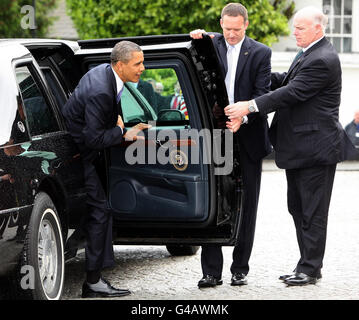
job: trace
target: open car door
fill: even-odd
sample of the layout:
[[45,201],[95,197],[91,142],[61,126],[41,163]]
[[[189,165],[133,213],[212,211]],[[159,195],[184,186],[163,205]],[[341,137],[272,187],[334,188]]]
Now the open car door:
[[206,243],[233,244],[238,235],[242,191],[241,187],[239,162],[235,135],[224,129],[225,118],[222,110],[228,103],[227,95],[222,74],[220,70],[215,49],[209,36],[199,40],[192,40],[188,35],[177,35],[79,41],[81,49],[77,54],[85,71],[97,64],[109,61],[109,52],[117,41],[128,40],[138,43],[144,51],[146,70],[143,74],[139,83],[126,83],[118,112],[122,115],[127,129],[138,123],[143,122],[152,124],[152,128],[145,131],[140,141],[128,141],[105,152],[106,171],[106,181],[109,204],[113,214],[114,222],[115,238],[119,243],[178,244],[189,244],[193,245]]

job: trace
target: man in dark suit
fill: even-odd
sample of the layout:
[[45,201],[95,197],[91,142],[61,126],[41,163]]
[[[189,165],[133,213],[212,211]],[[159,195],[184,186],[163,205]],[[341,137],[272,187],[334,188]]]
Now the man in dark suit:
[[[230,103],[245,99],[252,99],[268,92],[270,88],[271,56],[271,50],[266,46],[246,36],[245,32],[249,23],[247,9],[239,3],[230,3],[223,8],[220,22],[224,34],[211,34],[212,39],[218,55],[221,68],[225,77],[226,86]],[[272,151],[268,136],[267,115],[254,114],[247,117],[239,133],[241,172],[244,190],[244,198],[239,238],[233,250],[233,262],[231,266],[231,285],[242,285],[247,284],[246,276],[249,270],[249,261],[253,244],[261,179],[262,165],[262,159]],[[198,282],[198,287],[212,287],[222,283],[221,279],[223,264],[223,256],[221,246],[215,245],[203,245],[201,259],[203,278]],[[200,39],[205,30],[195,30],[189,34],[195,39]]]
[[298,46],[302,48],[290,67],[288,73],[272,73],[272,86],[275,90],[250,101],[240,102],[225,107],[225,113],[231,121],[227,123],[228,128],[235,132],[240,125],[242,117],[251,113],[265,114],[276,111],[270,130],[270,138],[275,150],[275,160],[278,167],[286,170],[286,174],[288,186],[288,209],[294,220],[300,253],[300,257],[293,274],[279,277],[288,285],[299,285],[314,284],[321,276],[321,271],[325,247],[328,212],[335,172],[337,163],[347,158],[349,152],[355,151],[338,120],[341,90],[341,66],[337,52],[325,37],[324,32],[327,21],[326,16],[318,9],[314,7],[307,7],[298,11],[294,17],[294,33]]
[[112,218],[107,205],[107,198],[95,165],[101,150],[120,144],[124,138],[131,140],[136,139],[136,133],[150,126],[143,124],[139,124],[126,132],[119,111],[119,105],[124,83],[130,81],[135,82],[139,81],[140,76],[144,69],[143,62],[144,58],[142,50],[137,44],[127,41],[123,41],[116,44],[111,53],[111,64],[102,64],[92,69],[83,76],[72,95],[63,108],[62,112],[68,129],[80,151],[83,163],[88,210],[86,214],[84,228],[86,236],[86,264],[87,278],[83,285],[82,292],[82,297],[116,297],[130,294],[129,290],[113,288],[100,274],[103,267],[111,267],[114,263],[114,258],[112,242]]
[[346,125],[345,130],[349,138],[355,147],[359,150],[359,110],[356,110],[354,114],[354,119],[350,123]]
[[148,81],[144,81],[140,79],[140,80],[137,85],[137,88],[144,97],[145,97],[147,101],[152,107],[155,111],[158,116],[159,111],[160,111],[164,109],[170,109],[170,104],[172,97],[173,96],[163,96],[155,91],[152,84],[151,85]]

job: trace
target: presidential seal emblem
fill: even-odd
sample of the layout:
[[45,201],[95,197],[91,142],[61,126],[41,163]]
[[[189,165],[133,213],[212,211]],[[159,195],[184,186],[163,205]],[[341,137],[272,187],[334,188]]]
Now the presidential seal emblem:
[[180,171],[184,171],[187,169],[188,165],[188,158],[186,154],[182,151],[178,149],[174,149],[176,150],[172,150],[169,155],[170,163],[174,166],[176,170]]

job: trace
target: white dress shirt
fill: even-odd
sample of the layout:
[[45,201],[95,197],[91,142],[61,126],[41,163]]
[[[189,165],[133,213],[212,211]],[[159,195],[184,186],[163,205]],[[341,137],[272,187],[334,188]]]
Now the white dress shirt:
[[118,95],[120,93],[124,86],[124,83],[115,71],[111,65],[111,68],[114,74],[116,82],[117,94]]
[[310,48],[320,41],[324,38],[324,36],[319,39],[315,41],[310,44],[305,48],[302,48],[304,54],[304,52],[305,52]]
[[[240,53],[242,45],[244,41],[245,37],[243,37],[243,38],[240,42],[233,46],[231,45],[226,41],[227,51],[227,62],[228,68],[225,80],[226,86],[229,102],[231,104],[235,103],[234,98],[234,91],[236,74],[238,63]],[[244,116],[242,122],[247,124],[248,120],[247,116]]]
[[229,45],[226,41],[227,49],[227,62],[228,68],[225,81],[226,83],[226,87],[229,100],[229,103],[232,104],[234,103],[234,95],[235,79],[238,62],[240,52],[244,39],[244,37],[239,43],[233,46]]

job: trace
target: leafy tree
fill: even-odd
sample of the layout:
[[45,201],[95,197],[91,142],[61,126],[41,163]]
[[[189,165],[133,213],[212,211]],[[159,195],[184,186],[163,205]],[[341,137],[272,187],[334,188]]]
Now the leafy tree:
[[[0,38],[10,38],[23,37],[25,38],[32,37],[34,33],[32,29],[29,28],[25,29],[21,27],[21,22],[27,12],[21,14],[21,8],[27,5],[32,6],[33,2],[30,0],[0,0]],[[45,37],[47,33],[48,28],[55,19],[54,17],[49,17],[48,12],[56,7],[56,0],[37,0],[36,3],[36,30],[35,28],[36,37]]]
[[[219,0],[143,0],[139,1],[129,0],[67,0],[68,7],[80,37],[84,39],[95,38],[106,38],[127,36],[169,34],[186,33],[197,28],[201,28],[211,31],[222,32],[219,24],[220,14],[224,5],[231,1]],[[247,31],[248,35],[269,45],[278,40],[278,36],[287,35],[289,31],[288,20],[294,9],[294,3],[290,0],[244,0],[240,2],[247,7],[249,13],[250,25]]]

